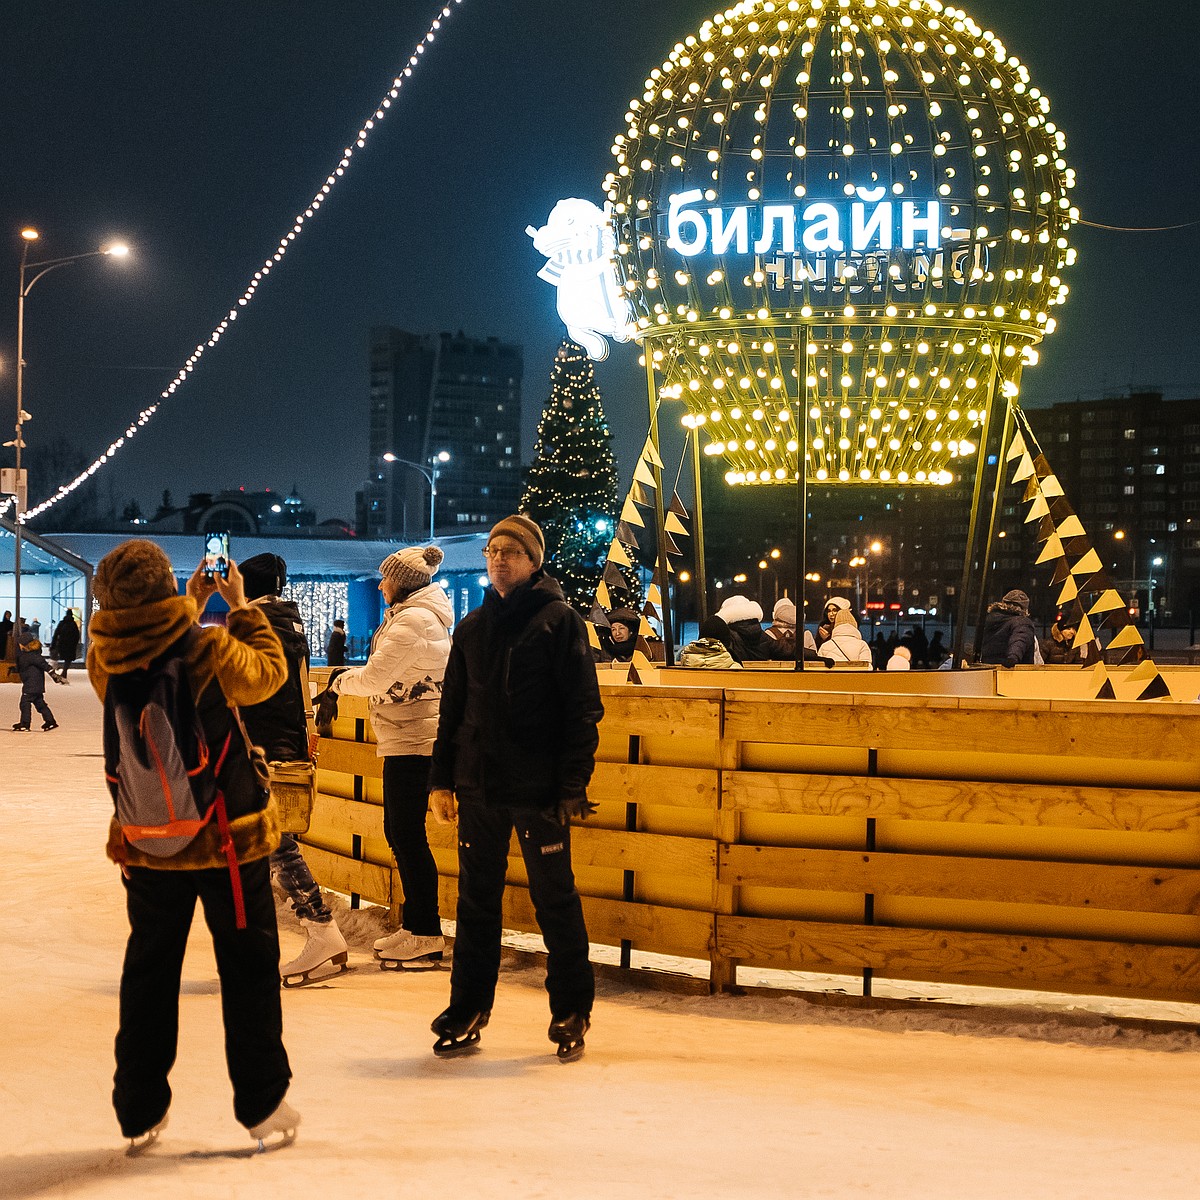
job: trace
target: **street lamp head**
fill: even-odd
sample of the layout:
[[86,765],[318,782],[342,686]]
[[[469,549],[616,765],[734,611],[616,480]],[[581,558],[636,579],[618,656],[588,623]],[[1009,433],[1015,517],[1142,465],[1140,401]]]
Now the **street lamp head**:
[[758,562],[758,566],[760,570],[766,570],[768,566],[768,563],[765,559]]
[[1119,529],[1114,531],[1113,536],[1114,540],[1124,540],[1126,536],[1125,531]]
[[382,457],[385,462],[392,463],[398,461],[398,457],[392,452],[385,452]]
[[39,232],[31,227],[28,227],[21,230],[21,237],[27,241],[33,241],[39,238]]
[[773,548],[770,552],[770,558],[777,560],[781,557],[781,551],[777,548]]
[[121,258],[128,256],[130,252],[128,245],[118,242],[102,247],[102,253],[106,255]]
[[871,553],[876,554],[880,554],[883,548],[881,543],[877,540],[871,543],[870,548]]
[[434,456],[438,462],[445,463],[449,461],[451,457],[450,453],[448,451],[442,450]]

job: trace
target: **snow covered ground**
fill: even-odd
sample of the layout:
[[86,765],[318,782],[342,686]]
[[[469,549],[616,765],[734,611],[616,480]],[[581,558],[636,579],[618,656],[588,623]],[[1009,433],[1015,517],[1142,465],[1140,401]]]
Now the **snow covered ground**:
[[[1124,1031],[1098,1020],[1079,1028],[1053,1007],[1014,1010],[1012,1022],[971,1013],[835,1011],[794,998],[680,996],[603,981],[587,1052],[579,1064],[559,1065],[544,1034],[548,1016],[539,972],[519,961],[505,968],[494,1018],[478,1055],[448,1062],[433,1059],[428,1023],[447,1001],[448,973],[386,974],[373,967],[366,950],[378,912],[354,914],[354,969],[328,985],[284,992],[285,1036],[296,1077],[289,1097],[304,1117],[296,1145],[274,1154],[245,1156],[254,1144],[234,1120],[223,1060],[216,976],[202,924],[198,919],[185,972],[171,1123],[160,1145],[141,1158],[127,1159],[109,1104],[117,984],[125,931],[121,888],[101,849],[110,805],[102,786],[98,706],[80,677],[49,695],[63,728],[53,733],[10,734],[17,689],[0,686],[0,964],[0,1197],[344,1196],[597,1197],[885,1197],[889,1200],[1193,1199],[1200,1191],[1200,1038],[1189,1032]],[[1146,1008],[1142,1014],[1197,1018],[1199,1010]],[[298,950],[300,935],[285,927],[284,954]]]

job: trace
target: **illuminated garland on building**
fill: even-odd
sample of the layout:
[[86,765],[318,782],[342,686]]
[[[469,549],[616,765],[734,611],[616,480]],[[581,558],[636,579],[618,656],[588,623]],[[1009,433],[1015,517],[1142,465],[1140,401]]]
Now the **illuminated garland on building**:
[[1052,312],[1069,294],[1063,275],[1076,259],[1066,234],[1080,216],[1068,195],[1076,183],[1047,99],[1002,42],[963,11],[935,0],[741,0],[677,44],[629,105],[605,188],[615,223],[618,267],[644,350],[663,380],[660,395],[686,405],[685,424],[707,435],[706,453],[725,457],[729,483],[791,483],[803,452],[809,478],[831,483],[946,484],[978,448],[980,426],[993,405],[1016,400],[1022,366],[1037,363],[1037,344],[1056,327]]
[[[411,77],[426,51],[434,42],[443,22],[463,0],[448,0],[425,35],[417,45],[407,64],[393,80],[387,93],[356,134],[352,145],[344,148],[341,158],[303,211],[296,216],[290,228],[253,276],[242,295],[204,341],[198,344],[172,381],[160,394],[159,401],[146,407],[91,465],[45,500],[22,514],[22,523],[35,518],[66,497],[89,479],[135,436],[186,381],[206,351],[214,347],[254,297],[260,285],[281,261],[308,221],[313,218],[332,190],[345,175],[355,151],[363,149],[376,126],[383,120],[407,79]],[[0,514],[12,503],[11,499],[0,507]]]

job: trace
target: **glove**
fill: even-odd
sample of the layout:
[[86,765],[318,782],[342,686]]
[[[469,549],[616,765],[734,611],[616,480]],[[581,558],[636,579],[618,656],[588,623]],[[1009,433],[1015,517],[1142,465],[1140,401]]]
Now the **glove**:
[[597,811],[597,805],[585,796],[560,799],[554,807],[546,811],[546,816],[564,826],[569,824],[572,818],[584,819]]
[[314,697],[314,705],[315,719],[318,729],[328,729],[337,717],[338,713],[338,694],[328,687]]
[[327,689],[332,689],[333,684],[337,677],[346,672],[350,668],[338,667],[331,671],[327,681]]
[[57,674],[52,671],[48,673],[51,680],[57,684],[62,685],[66,683],[65,677]]

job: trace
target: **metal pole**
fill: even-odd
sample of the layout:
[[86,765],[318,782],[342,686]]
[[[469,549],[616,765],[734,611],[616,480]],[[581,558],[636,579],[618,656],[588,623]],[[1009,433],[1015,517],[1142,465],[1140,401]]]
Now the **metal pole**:
[[982,624],[987,602],[987,587],[990,573],[992,549],[995,541],[1000,512],[1003,489],[1005,485],[1003,453],[1010,440],[1015,419],[1012,401],[1007,401],[1006,406],[1005,418],[998,456],[997,469],[985,551],[979,583],[979,594],[976,609],[975,629]]
[[696,592],[698,600],[698,619],[702,624],[708,615],[707,602],[707,586],[702,499],[701,460],[698,429],[694,428],[691,430],[692,444],[692,458],[694,493],[693,522],[693,530],[696,576]]
[[22,623],[21,608],[21,569],[22,517],[25,497],[22,485],[23,415],[23,380],[24,368],[23,345],[24,309],[26,296],[25,277],[29,241],[25,239],[20,265],[19,282],[16,382],[15,462],[16,474],[16,492],[14,512],[14,605],[13,660],[20,644]]
[[[964,657],[964,645],[968,626],[967,607],[970,602],[969,590],[973,571],[973,559],[978,531],[978,523],[984,476],[995,417],[996,402],[999,390],[999,368],[994,353],[988,401],[980,445],[980,457],[973,489],[971,511],[960,586],[955,607],[958,613],[957,630],[952,641],[953,666],[959,669]],[[1004,468],[1003,457],[1004,447],[1000,446],[997,452],[997,471],[1002,473]]]
[[430,518],[429,533],[430,543],[432,544],[435,538],[435,506],[437,490],[437,478],[438,472],[436,464],[432,466],[430,477]]
[[807,327],[797,330],[796,339],[798,387],[797,398],[797,440],[796,585],[797,609],[796,627],[795,670],[805,671],[803,647],[806,618],[807,564],[807,457],[808,435],[807,382],[807,350],[808,338]]
[[[652,462],[651,469],[657,494],[655,500],[655,521],[657,560],[657,572],[661,588],[663,636],[666,666],[674,666],[674,641],[671,616],[670,575],[666,546],[665,513],[666,502],[663,492],[662,468]],[[650,440],[657,456],[661,462],[658,413],[659,400],[655,379],[653,360],[649,340],[643,344],[650,415]]]

